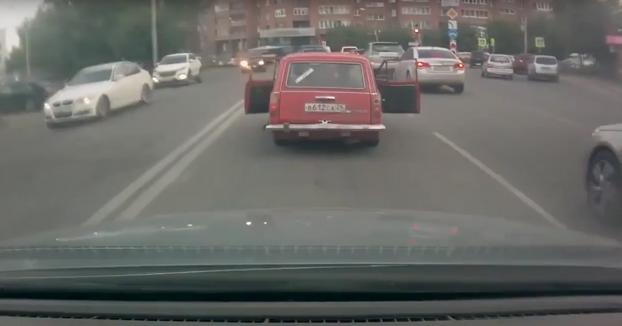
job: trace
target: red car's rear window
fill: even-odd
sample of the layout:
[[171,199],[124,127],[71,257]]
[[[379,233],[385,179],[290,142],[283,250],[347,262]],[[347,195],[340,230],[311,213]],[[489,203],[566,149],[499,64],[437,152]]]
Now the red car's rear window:
[[339,63],[317,62],[295,62],[290,64],[286,82],[287,87],[293,88],[300,87],[344,88],[355,89],[365,89],[365,84],[362,65],[357,63]]

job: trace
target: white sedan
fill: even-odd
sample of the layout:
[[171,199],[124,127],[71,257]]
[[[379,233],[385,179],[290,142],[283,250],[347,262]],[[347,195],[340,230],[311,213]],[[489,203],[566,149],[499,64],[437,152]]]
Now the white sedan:
[[139,103],[150,104],[152,97],[153,82],[149,72],[142,69],[136,64],[131,62],[115,62],[88,67],[81,70],[69,81],[65,87],[44,102],[45,123],[49,128],[53,128],[64,122],[107,117],[111,110],[116,110]]
[[394,80],[410,80],[417,79],[422,87],[432,87],[449,86],[453,88],[455,94],[462,94],[464,90],[465,80],[465,64],[452,52],[447,48],[423,46],[409,48],[402,56],[395,70],[394,75]]

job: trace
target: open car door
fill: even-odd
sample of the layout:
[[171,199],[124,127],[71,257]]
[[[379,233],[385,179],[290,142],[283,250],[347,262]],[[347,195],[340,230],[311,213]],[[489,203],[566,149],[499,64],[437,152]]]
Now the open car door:
[[[274,75],[272,80],[253,80],[253,73],[251,70],[249,77],[249,79],[246,84],[245,89],[244,105],[246,114],[250,114],[269,113],[270,98],[274,85]],[[275,65],[275,77],[276,73],[277,65]]]
[[[376,79],[376,84],[382,100],[382,112],[386,114],[401,114],[406,113],[415,114],[419,114],[421,110],[420,89],[417,76],[416,75],[414,80],[397,81],[386,79]],[[375,72],[377,77],[377,75],[386,63],[386,60]]]

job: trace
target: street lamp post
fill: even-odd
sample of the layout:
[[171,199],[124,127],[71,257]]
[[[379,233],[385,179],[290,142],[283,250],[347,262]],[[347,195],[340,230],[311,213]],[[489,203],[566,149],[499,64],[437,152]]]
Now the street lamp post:
[[30,31],[30,24],[28,21],[25,25],[25,45],[26,73],[27,79],[31,79],[31,72],[30,53],[30,35],[29,37]]
[[157,8],[156,4],[157,0],[151,0],[151,26],[152,48],[152,53],[153,67],[155,68],[156,65],[158,61],[159,56],[158,55],[158,49],[157,26]]

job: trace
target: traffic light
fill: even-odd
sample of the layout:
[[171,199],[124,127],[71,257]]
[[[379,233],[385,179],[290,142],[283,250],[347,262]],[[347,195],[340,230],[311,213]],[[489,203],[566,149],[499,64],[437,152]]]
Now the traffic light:
[[417,36],[420,34],[420,28],[419,30],[418,24],[416,24],[413,29],[414,34]]

